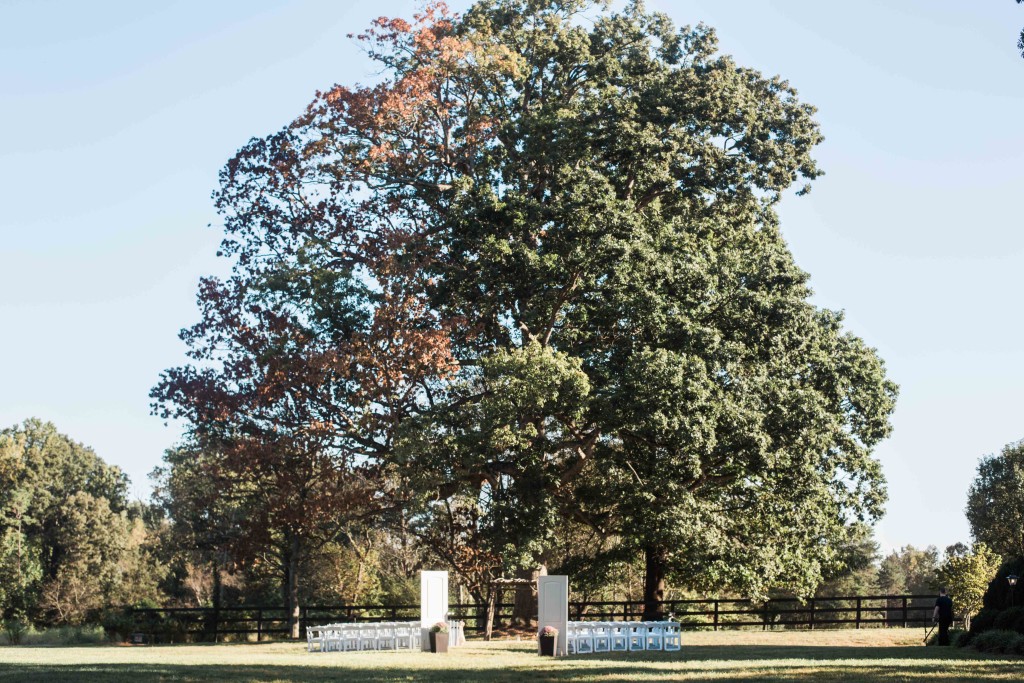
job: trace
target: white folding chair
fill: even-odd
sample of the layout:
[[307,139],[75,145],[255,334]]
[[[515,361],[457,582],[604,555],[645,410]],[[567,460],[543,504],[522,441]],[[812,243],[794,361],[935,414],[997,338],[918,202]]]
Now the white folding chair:
[[381,624],[377,630],[377,649],[381,650],[386,649],[396,650],[397,646],[396,627],[391,624]]
[[463,622],[458,620],[448,620],[447,622],[449,629],[449,648],[464,645],[465,642],[463,632]]
[[676,622],[669,622],[664,624],[663,639],[663,646],[665,651],[677,651],[681,650],[681,630],[680,625]]
[[577,644],[576,646],[578,654],[590,654],[594,652],[595,645],[593,629],[590,625],[581,622],[578,627],[577,636]]
[[617,652],[623,652],[628,651],[629,636],[628,635],[628,624],[620,623],[613,623],[609,632],[610,644],[610,651]]
[[315,646],[316,650],[323,652],[324,648],[324,645],[322,637],[322,632],[319,627],[311,627],[306,629],[307,637],[307,647],[309,652],[313,652]]
[[337,625],[330,625],[324,629],[324,650],[329,652],[332,651],[338,651],[343,649],[343,631],[341,626]]
[[410,622],[410,626],[412,630],[412,649],[418,651],[422,649],[422,644],[423,632],[421,622]]
[[359,630],[359,643],[358,650],[374,650],[378,649],[377,626],[368,624],[361,624]]
[[663,635],[663,627],[661,623],[657,622],[647,622],[647,635],[646,650],[662,650],[664,642]]
[[411,629],[408,624],[404,623],[396,625],[394,633],[395,649],[411,649],[412,647],[411,643],[412,639]]
[[566,628],[566,644],[567,654],[576,654],[577,652],[578,625],[574,622],[568,622]]
[[593,650],[595,653],[602,652],[608,652],[611,648],[611,642],[610,625],[606,622],[598,622],[593,625]]
[[641,622],[631,622],[628,631],[628,651],[641,651],[647,649],[647,628],[645,624]]
[[337,647],[339,651],[354,651],[359,649],[359,626],[354,624],[340,624],[337,629],[338,642]]

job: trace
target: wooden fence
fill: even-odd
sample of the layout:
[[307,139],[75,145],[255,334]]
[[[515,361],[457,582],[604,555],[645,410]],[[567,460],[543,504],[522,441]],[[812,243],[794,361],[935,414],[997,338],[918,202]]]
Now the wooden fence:
[[[794,598],[775,598],[762,603],[739,599],[708,599],[672,600],[661,603],[662,610],[681,623],[683,630],[829,628],[909,627],[930,624],[936,596],[908,595],[815,597],[803,602]],[[266,638],[288,636],[287,617],[282,608],[270,606],[247,607],[131,609],[128,613],[132,632],[146,634],[149,640],[160,642],[217,641],[226,637],[261,641]],[[335,605],[302,607],[300,619],[300,632],[308,626],[330,623],[415,620],[419,618],[419,605]],[[569,602],[569,615],[572,620],[638,620],[644,611],[641,601],[605,601],[601,602]],[[455,604],[450,606],[450,618],[466,620],[467,631],[484,631],[487,605]],[[496,623],[505,622],[512,616],[513,602],[496,604]]]

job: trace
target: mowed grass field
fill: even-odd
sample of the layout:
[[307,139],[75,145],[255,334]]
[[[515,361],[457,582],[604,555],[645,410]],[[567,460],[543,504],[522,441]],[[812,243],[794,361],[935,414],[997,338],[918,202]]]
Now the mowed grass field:
[[386,652],[340,653],[307,653],[303,643],[200,645],[50,647],[0,647],[0,681],[36,681],[141,683],[151,681],[310,682],[339,681],[555,681],[852,681],[1007,681],[1024,679],[1024,658],[990,657],[964,650],[921,646],[924,629],[854,631],[684,633],[683,652],[585,655],[555,659],[537,657],[533,642],[472,642],[445,655]]

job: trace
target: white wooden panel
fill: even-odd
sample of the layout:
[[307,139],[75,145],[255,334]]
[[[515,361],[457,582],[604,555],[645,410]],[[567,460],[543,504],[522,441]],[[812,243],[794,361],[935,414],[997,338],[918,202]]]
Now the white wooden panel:
[[421,609],[422,647],[423,651],[429,651],[429,628],[437,622],[446,621],[448,610],[448,571],[421,571]]
[[545,626],[552,626],[557,629],[559,634],[555,646],[555,655],[566,655],[566,645],[568,618],[568,606],[569,594],[568,577],[563,575],[552,575],[538,577],[538,636]]

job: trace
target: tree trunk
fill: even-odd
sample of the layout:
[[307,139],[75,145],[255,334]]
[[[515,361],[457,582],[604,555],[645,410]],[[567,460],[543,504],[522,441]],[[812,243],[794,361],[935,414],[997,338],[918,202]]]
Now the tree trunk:
[[492,638],[494,617],[495,615],[495,608],[496,596],[500,594],[500,590],[492,585],[489,590],[487,600],[487,604],[485,622],[485,629],[484,640],[489,642]]
[[213,611],[208,617],[207,629],[208,633],[207,637],[215,642],[217,641],[218,622],[220,615],[220,609],[222,605],[221,575],[220,570],[220,551],[214,553],[214,558],[211,563],[212,581],[211,595]]
[[547,575],[546,566],[542,565],[533,569],[521,570],[516,574],[516,578],[530,580],[532,585],[516,586],[513,606],[512,625],[522,627],[530,627],[536,624],[538,609],[537,595],[534,591],[538,577]]
[[286,540],[287,545],[285,555],[285,578],[284,595],[285,609],[288,620],[290,638],[297,640],[300,636],[300,613],[298,584],[299,566],[299,555],[300,545],[298,536],[290,533]]
[[660,546],[646,546],[644,550],[645,554],[645,565],[644,602],[643,621],[657,621],[665,619],[661,604],[665,596],[665,580],[667,564],[667,550]]

